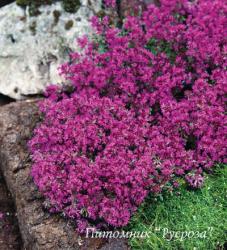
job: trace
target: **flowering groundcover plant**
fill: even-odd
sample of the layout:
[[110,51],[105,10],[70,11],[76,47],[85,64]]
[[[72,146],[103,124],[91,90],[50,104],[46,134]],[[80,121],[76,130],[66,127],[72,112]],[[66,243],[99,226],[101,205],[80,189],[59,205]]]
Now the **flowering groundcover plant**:
[[61,66],[60,72],[71,84],[72,90],[68,92],[53,85],[46,90],[47,97],[39,106],[44,115],[43,122],[34,130],[34,136],[29,143],[33,160],[32,175],[37,186],[50,202],[52,212],[61,212],[76,222],[78,230],[82,232],[91,224],[99,228],[126,226],[131,216],[149,193],[161,192],[166,185],[177,186],[177,178],[182,176],[191,187],[198,188],[203,184],[203,173],[219,162],[226,163],[226,153],[225,138],[226,134],[225,97],[227,86],[226,60],[227,50],[227,3],[221,0],[208,1],[162,0],[160,6],[150,5],[140,17],[129,17],[125,20],[121,29],[111,26],[107,17],[100,20],[94,17],[92,21],[96,31],[96,37],[90,42],[85,36],[78,41],[83,49],[83,53],[71,53],[71,61]]

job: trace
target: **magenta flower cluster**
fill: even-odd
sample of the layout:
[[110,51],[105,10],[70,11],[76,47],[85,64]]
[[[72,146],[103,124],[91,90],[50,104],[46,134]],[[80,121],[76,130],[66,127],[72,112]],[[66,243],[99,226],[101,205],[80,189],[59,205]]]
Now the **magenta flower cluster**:
[[104,0],[104,3],[106,7],[108,7],[115,8],[116,6],[116,0]]
[[85,37],[78,40],[84,51],[80,53],[72,53],[70,62],[61,66],[60,72],[71,84],[71,90],[65,91],[55,86],[49,87],[47,91],[48,98],[41,103],[40,108],[44,115],[43,122],[34,130],[34,136],[29,143],[33,160],[32,175],[37,186],[49,201],[53,212],[62,212],[68,217],[74,219],[79,230],[83,231],[89,224],[99,227],[111,226],[118,227],[126,225],[132,215],[150,192],[160,192],[167,183],[177,187],[176,179],[178,176],[185,179],[191,186],[197,188],[202,186],[204,173],[217,163],[226,163],[226,137],[225,95],[227,88],[227,40],[227,2],[220,0],[208,1],[162,0],[160,6],[150,5],[141,17],[128,17],[124,22],[122,29],[110,27],[107,16],[101,20],[94,17],[92,21],[98,33],[91,42]]

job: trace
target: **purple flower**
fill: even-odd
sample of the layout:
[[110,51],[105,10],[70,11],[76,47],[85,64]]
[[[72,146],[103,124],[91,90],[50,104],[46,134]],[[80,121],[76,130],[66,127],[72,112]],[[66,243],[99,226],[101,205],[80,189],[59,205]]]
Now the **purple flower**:
[[[132,215],[150,192],[161,192],[164,187],[175,180],[179,176],[184,177],[192,187],[199,188],[204,183],[203,171],[212,167],[219,162],[226,162],[226,137],[225,94],[227,90],[226,57],[226,22],[227,4],[221,0],[208,1],[162,0],[160,7],[151,4],[139,17],[128,17],[124,22],[122,30],[110,26],[108,18],[104,18],[102,22],[97,18],[91,19],[97,34],[96,39],[89,41],[85,38],[78,40],[84,52],[71,54],[71,61],[62,65],[59,71],[72,86],[75,92],[68,94],[54,85],[46,90],[47,98],[39,104],[45,118],[34,131],[34,137],[30,140],[29,145],[33,159],[32,174],[35,183],[50,203],[52,212],[63,212],[66,216],[75,220],[80,231],[84,231],[86,226],[92,226],[98,221],[100,225],[125,226]],[[107,1],[111,4],[116,1]]]

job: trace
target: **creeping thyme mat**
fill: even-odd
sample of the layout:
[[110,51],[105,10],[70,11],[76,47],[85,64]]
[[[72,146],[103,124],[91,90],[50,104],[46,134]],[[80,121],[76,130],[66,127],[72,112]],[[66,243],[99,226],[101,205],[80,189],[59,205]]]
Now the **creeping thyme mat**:
[[[149,194],[159,194],[168,187],[179,188],[179,178],[183,179],[191,188],[198,189],[204,185],[204,177],[216,163],[226,163],[226,152],[225,137],[226,133],[225,98],[227,87],[226,57],[227,49],[226,41],[227,33],[226,26],[227,2],[220,0],[208,1],[162,0],[160,6],[151,5],[139,16],[130,16],[125,19],[121,28],[114,27],[107,16],[100,18],[95,17],[91,20],[97,33],[91,41],[84,37],[78,40],[83,52],[71,53],[70,62],[63,64],[60,68],[60,72],[71,85],[68,90],[55,86],[50,86],[46,92],[47,98],[39,104],[44,118],[34,131],[34,135],[29,144],[33,160],[32,175],[35,183],[49,202],[51,212],[58,212],[74,221],[79,232],[85,232],[87,227],[92,226],[101,229],[119,228],[128,224],[130,219]],[[114,6],[112,0],[109,5]]]

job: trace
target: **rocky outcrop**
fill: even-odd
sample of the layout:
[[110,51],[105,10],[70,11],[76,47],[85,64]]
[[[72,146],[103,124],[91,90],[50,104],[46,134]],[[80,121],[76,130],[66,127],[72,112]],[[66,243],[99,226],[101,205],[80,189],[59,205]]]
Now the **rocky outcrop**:
[[116,239],[109,240],[97,239],[91,239],[80,237],[76,232],[72,222],[66,220],[58,215],[50,214],[45,208],[45,204],[43,196],[39,193],[30,176],[31,161],[27,149],[27,141],[32,135],[33,129],[40,120],[40,114],[37,107],[37,100],[25,101],[16,102],[0,107],[0,167],[2,171],[8,187],[13,197],[16,206],[19,225],[23,243],[23,249],[30,250],[47,250],[51,249],[58,250],[84,249],[88,250],[97,249],[107,250],[128,249],[127,245],[124,240]]
[[12,198],[6,187],[4,180],[2,176],[0,171],[0,250],[20,250],[21,243],[19,231],[16,214],[14,210],[14,206]]
[[71,50],[78,50],[75,39],[85,34],[90,35],[91,29],[89,20],[93,14],[100,10],[101,0],[94,1],[92,0],[82,0],[79,10],[75,13],[68,13],[64,11],[60,1],[53,4],[40,7],[36,16],[30,16],[28,8],[22,8],[13,3],[6,6],[0,9],[0,93],[16,99],[22,99],[24,96],[38,94],[42,92],[46,85],[53,83],[61,83],[62,81],[58,74],[57,68],[63,62],[68,60],[68,55]]

